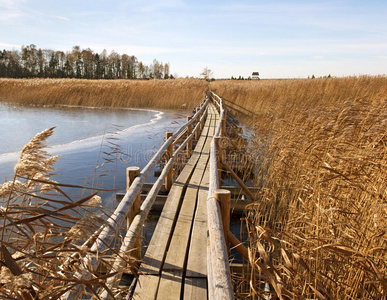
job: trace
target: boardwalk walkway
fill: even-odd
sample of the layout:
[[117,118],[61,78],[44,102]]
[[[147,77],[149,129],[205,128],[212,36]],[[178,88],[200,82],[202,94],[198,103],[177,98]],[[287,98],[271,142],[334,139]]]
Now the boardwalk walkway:
[[207,299],[207,208],[206,204],[209,186],[209,159],[211,142],[219,121],[219,114],[212,103],[210,104],[206,122],[192,155],[189,161],[172,186],[151,241],[144,258],[140,270],[144,275],[140,275],[138,284],[133,299],[179,299],[183,295],[185,299]]
[[[255,197],[228,165],[222,151],[221,142],[228,141],[235,146],[235,142],[240,139],[240,129],[223,105],[223,100],[214,93],[209,92],[196,108],[193,117],[187,117],[187,122],[174,133],[166,132],[166,140],[149,162],[142,170],[136,167],[128,167],[127,172],[127,190],[119,204],[103,226],[90,237],[83,245],[88,251],[77,264],[78,268],[73,275],[77,280],[61,297],[62,300],[74,300],[82,298],[87,288],[93,288],[93,294],[98,295],[98,299],[126,298],[143,299],[234,299],[229,262],[229,245],[234,246],[247,260],[249,252],[230,231],[230,191],[221,189],[221,169],[226,170],[235,180],[244,194],[251,200]],[[151,240],[144,257],[139,257],[141,248],[142,230],[148,215],[156,200],[163,185],[169,193]],[[142,261],[131,288],[120,286],[122,275],[128,271],[127,264],[134,257]],[[145,182],[156,166],[160,164],[164,165],[160,175],[152,185],[144,200],[140,198]],[[172,173],[178,166],[182,154],[188,159],[175,181]],[[66,266],[71,264],[73,258],[69,258],[68,263],[62,267],[65,272],[74,272]],[[93,282],[97,278],[104,283],[95,286]],[[102,264],[107,269],[101,274],[98,270]],[[127,224],[125,236],[120,235]],[[108,260],[104,258],[105,252],[108,256],[113,251]],[[192,150],[192,143],[196,139],[196,146]],[[227,134],[234,140],[228,139]]]

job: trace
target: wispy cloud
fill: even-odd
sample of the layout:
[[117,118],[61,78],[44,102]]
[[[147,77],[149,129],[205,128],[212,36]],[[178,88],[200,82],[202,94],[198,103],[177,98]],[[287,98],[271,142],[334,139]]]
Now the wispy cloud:
[[0,7],[7,9],[13,9],[17,8],[22,4],[26,2],[26,0],[0,0]]
[[57,16],[54,17],[56,18],[67,21],[71,21],[71,20],[65,17]]
[[0,22],[8,22],[18,18],[20,18],[24,16],[24,14],[21,8],[22,6],[25,2],[25,0],[0,0]]

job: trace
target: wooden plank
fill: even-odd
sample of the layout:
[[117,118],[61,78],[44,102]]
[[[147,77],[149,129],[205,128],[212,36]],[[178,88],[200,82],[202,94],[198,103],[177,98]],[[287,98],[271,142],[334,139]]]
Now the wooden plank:
[[[243,213],[246,206],[253,203],[253,202],[249,200],[235,199],[231,199],[231,210],[233,215],[239,215]],[[162,211],[164,207],[168,196],[166,195],[158,195],[151,209],[151,212],[162,212]],[[117,192],[116,197],[116,201],[119,202],[122,198],[124,194],[118,194]],[[142,194],[141,197],[141,201],[145,201],[146,195]],[[221,187],[228,190],[228,187],[224,186]],[[240,189],[239,186],[238,189]]]
[[135,291],[133,295],[133,299],[138,300],[152,300],[156,299],[157,292],[159,281],[159,276],[151,275],[140,275],[137,283]]
[[[181,295],[183,276],[186,260],[186,253],[188,249],[195,206],[198,195],[198,188],[202,181],[203,175],[206,172],[209,155],[211,138],[207,138],[209,131],[212,138],[215,126],[214,120],[216,112],[212,110],[208,117],[202,134],[194,150],[193,155],[188,163],[172,187],[164,208],[157,225],[140,270],[149,274],[160,274],[160,267],[163,266],[157,293],[157,299],[179,299]],[[170,237],[171,232],[180,200],[180,195],[192,173],[192,176],[188,185],[174,230],[174,235]],[[204,245],[206,245],[206,225],[205,218],[201,225],[204,238]],[[200,292],[195,290],[191,285],[187,292],[191,289],[190,294],[194,295]],[[201,191],[205,203],[207,192]],[[202,255],[201,260],[206,262],[206,255]],[[207,294],[206,289],[201,289],[201,294]],[[204,277],[199,286],[203,286],[203,280],[206,284]],[[142,288],[146,290],[147,281]],[[207,210],[202,208],[203,202],[199,210]],[[170,239],[170,244],[168,248],[168,242]],[[169,251],[165,254],[167,247]]]
[[[207,277],[207,207],[207,203],[209,183],[209,165],[208,165],[210,146],[209,142],[203,154],[207,156],[207,164],[206,169],[199,187],[198,200],[193,227],[189,252],[186,273],[187,277]],[[218,118],[214,118],[215,120],[212,122],[208,137],[212,138],[215,131],[216,120]]]
[[[181,274],[184,272],[185,266],[187,260],[194,215],[199,186],[201,182],[206,169],[209,157],[208,152],[210,148],[211,137],[206,139],[206,141],[201,151],[202,152],[200,158],[191,178],[185,194],[173,234],[163,268],[158,293],[158,299],[164,299],[164,297],[170,296],[171,289],[175,289],[178,290],[177,281],[177,274]],[[174,277],[171,279],[169,274],[174,274]],[[210,126],[215,122],[211,121]],[[173,296],[176,297],[181,296],[179,295],[181,294]],[[210,128],[210,133],[213,132]]]
[[[183,272],[184,267],[188,254],[189,249],[192,225],[194,216],[198,191],[198,187],[199,187],[206,169],[209,157],[208,153],[209,151],[211,140],[211,135],[206,141],[201,154],[200,158],[191,178],[183,201],[176,225],[168,251],[163,270]],[[211,121],[210,126],[215,122]]]
[[164,255],[168,245],[169,239],[175,218],[176,210],[179,203],[181,195],[183,190],[184,184],[181,183],[177,184],[175,183],[171,189],[170,194],[169,201],[167,201],[165,205],[162,213],[157,224],[150,243],[140,268],[140,272],[147,274],[160,274],[160,271],[165,255]]
[[174,183],[169,194],[163,210],[161,214],[150,243],[144,258],[144,261],[141,266],[140,271],[146,274],[160,274],[160,270],[163,262],[170,238],[171,231],[176,219],[176,212],[177,212],[183,190],[189,179],[200,156],[200,152],[205,142],[211,120],[209,117],[206,121],[206,126],[203,130],[200,138],[193,154],[187,164]]
[[184,266],[186,259],[186,254],[188,250],[189,243],[189,239],[191,232],[193,217],[196,204],[197,195],[198,191],[197,187],[189,186],[187,189],[176,224],[168,251],[163,268],[163,273],[166,269],[166,271],[176,271],[183,272]]
[[207,298],[207,279],[205,278],[185,278],[184,291],[184,300],[190,299],[197,300],[206,300]]
[[181,298],[182,286],[183,279],[182,278],[182,273],[180,272],[163,272],[161,277],[158,291],[156,300],[157,299],[162,300],[174,300],[179,299]]
[[186,271],[186,277],[206,277],[207,275],[207,216],[207,211],[206,202],[208,195],[208,191],[209,173],[206,169],[201,185],[199,189],[198,197],[198,201],[193,227]]

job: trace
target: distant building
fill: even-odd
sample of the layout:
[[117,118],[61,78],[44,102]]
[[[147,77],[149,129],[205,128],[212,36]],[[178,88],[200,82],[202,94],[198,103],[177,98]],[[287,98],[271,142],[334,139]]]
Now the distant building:
[[259,78],[259,72],[253,72],[252,75],[252,79],[254,80],[258,80]]

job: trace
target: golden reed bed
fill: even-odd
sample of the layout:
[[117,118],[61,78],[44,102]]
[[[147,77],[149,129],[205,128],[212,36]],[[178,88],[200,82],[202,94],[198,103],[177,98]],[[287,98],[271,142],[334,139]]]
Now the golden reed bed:
[[255,182],[262,188],[259,194],[259,201],[248,209],[246,222],[249,233],[250,260],[255,266],[246,279],[248,288],[241,288],[241,297],[251,298],[264,296],[263,285],[259,285],[263,277],[273,285],[272,293],[283,299],[385,299],[387,292],[387,80],[385,76],[371,77],[358,77],[313,79],[306,80],[276,80],[252,82],[215,82],[211,84],[212,89],[224,97],[252,111],[257,115],[249,119],[256,128],[252,143],[258,168]]
[[178,109],[182,107],[193,108],[203,97],[208,85],[205,81],[197,79],[151,80],[90,80],[68,79],[0,79],[0,101],[9,102],[15,102],[23,104],[56,105],[66,105],[104,107],[117,107]]

